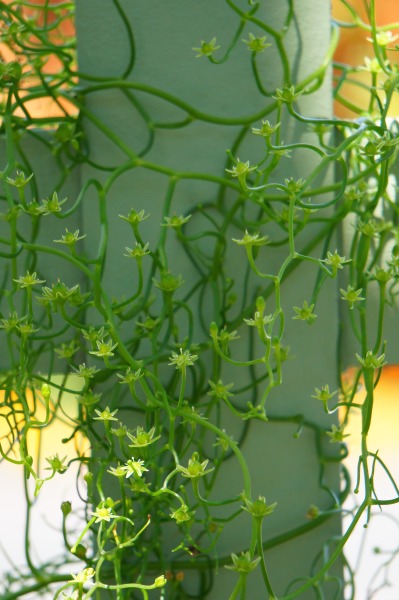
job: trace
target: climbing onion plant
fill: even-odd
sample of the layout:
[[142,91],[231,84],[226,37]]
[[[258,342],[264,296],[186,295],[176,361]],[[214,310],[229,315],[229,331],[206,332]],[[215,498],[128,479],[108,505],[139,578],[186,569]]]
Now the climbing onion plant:
[[[301,598],[312,588],[323,599],[323,583],[334,580],[333,597],[341,597],[344,584],[331,570],[336,561],[342,561],[346,542],[362,517],[370,518],[373,507],[399,502],[399,490],[381,456],[367,447],[375,387],[385,362],[384,315],[387,306],[396,306],[398,272],[397,185],[394,170],[399,126],[387,117],[399,80],[395,61],[396,39],[388,27],[376,28],[374,0],[367,4],[367,21],[362,21],[345,0],[352,23],[332,23],[331,47],[320,68],[302,80],[294,81],[285,43],[295,16],[295,2],[287,0],[285,22],[276,30],[257,16],[260,3],[225,2],[237,18],[237,28],[228,47],[218,44],[218,37],[193,42],[186,59],[206,61],[215,69],[235,51],[245,51],[258,94],[265,100],[263,111],[241,119],[208,114],[154,86],[134,81],[135,35],[119,0],[112,1],[124,24],[131,57],[120,77],[92,77],[76,68],[74,43],[62,33],[74,7],[72,2],[44,2],[42,7],[18,0],[1,5],[2,41],[10,51],[0,65],[2,130],[7,152],[2,164],[1,303],[1,341],[8,357],[2,375],[1,417],[5,427],[0,449],[3,460],[24,468],[28,516],[50,479],[61,477],[75,463],[79,464],[77,484],[86,506],[78,527],[69,525],[75,507],[66,498],[59,513],[69,573],[58,563],[37,564],[31,554],[29,519],[25,538],[28,573],[20,577],[6,576],[2,597],[8,600],[46,591],[56,598],[205,598],[211,590],[214,571],[223,567],[236,572],[236,582],[225,599],[246,598],[247,578],[259,570],[264,588],[260,597]],[[302,415],[268,414],[268,403],[284,381],[285,360],[302,360],[290,355],[286,321],[293,319],[305,330],[318,327],[318,300],[328,281],[340,278],[340,301],[359,351],[352,357],[357,373],[350,385],[341,378],[338,391],[315,380],[313,402],[332,418],[328,428]],[[252,475],[242,448],[255,422],[261,421],[266,430],[278,422],[293,423],[297,439],[305,429],[313,433],[321,483],[331,502],[327,511],[311,505],[305,524],[271,538],[264,535],[264,525],[278,510],[279,497],[254,496],[251,489]],[[320,526],[342,510],[351,483],[343,465],[344,491],[336,491],[324,480],[324,467],[345,457],[345,428],[351,413],[359,411],[362,419],[357,489],[361,500],[342,539],[330,541],[330,549],[300,581],[287,581],[277,596],[265,551]],[[342,86],[357,69],[337,64],[337,97],[358,116],[352,120],[305,116],[300,109],[301,98],[316,93],[328,75],[340,29],[346,26],[367,29],[375,56],[362,67],[370,72],[368,107],[358,107],[342,96]],[[152,161],[150,156],[158,131],[184,129],[194,121],[236,127],[237,134],[220,174],[181,171]],[[120,261],[130,261],[131,269],[123,296],[116,299],[105,278],[105,267],[111,241],[109,197],[121,176],[137,170],[158,174],[167,181],[160,223],[136,196],[120,218],[131,238],[129,246],[119,247]],[[101,89],[121,90],[148,128],[148,144],[138,152],[90,111],[85,99]],[[77,454],[69,461],[56,454],[46,457],[46,471],[32,453],[31,431],[44,429],[59,418],[68,426]],[[25,146],[32,139],[52,158],[58,179],[46,198]],[[181,182],[198,180],[213,184],[213,197],[178,214],[173,204]],[[94,124],[125,156],[119,165],[98,163],[86,135],[87,123]],[[283,285],[306,262],[312,270],[314,282],[302,304],[288,308]],[[247,531],[233,554],[218,553],[218,544],[230,522],[247,515]],[[279,164],[302,150],[313,154],[313,166],[299,177],[279,178]],[[161,122],[149,113],[138,90],[180,110],[185,117],[175,122]],[[273,89],[265,89],[260,62],[271,47],[277,49],[283,76]],[[77,225],[84,202],[93,201],[100,234],[95,243]],[[76,197],[63,197],[63,187],[86,164],[98,174],[84,181]],[[314,141],[282,141],[286,122],[294,122],[312,131]],[[383,468],[392,482],[393,497],[382,500],[374,488],[374,471]],[[224,466],[235,462],[236,492],[222,496],[218,485]],[[51,98],[57,116],[35,116],[31,102]],[[376,328],[366,313],[367,298],[378,287],[379,305]],[[194,276],[190,283],[174,268],[176,254],[186,257]],[[255,161],[245,158],[245,143],[250,136],[261,141]],[[77,396],[78,414],[72,417],[63,404],[66,391]],[[241,281],[235,281],[230,254],[246,265]],[[185,588],[187,573],[196,569],[200,574],[198,589]],[[351,242],[343,249],[339,231],[350,221]],[[48,279],[48,264],[63,276]],[[232,419],[240,427],[234,437],[228,429]],[[364,391],[361,405],[354,397],[359,385]],[[328,440],[338,447],[336,455],[325,449]],[[50,229],[55,235],[44,243],[41,235]],[[335,181],[323,178],[335,167]],[[158,233],[148,241],[149,225]],[[61,385],[51,376],[63,372]]]

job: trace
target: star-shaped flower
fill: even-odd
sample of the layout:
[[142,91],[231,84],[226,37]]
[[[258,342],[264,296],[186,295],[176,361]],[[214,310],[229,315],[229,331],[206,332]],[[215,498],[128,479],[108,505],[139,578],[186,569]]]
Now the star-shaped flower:
[[199,47],[193,47],[192,49],[197,52],[196,57],[198,58],[206,56],[207,57],[211,57],[215,51],[219,49],[221,47],[217,45],[216,44],[216,37],[213,37],[210,42],[206,42],[202,40],[201,41],[201,46]]
[[101,411],[100,410],[94,409],[98,416],[99,417],[94,417],[94,420],[111,421],[115,421],[119,420],[113,416],[118,412],[118,409],[115,410],[111,412],[108,406],[107,406],[105,410]]

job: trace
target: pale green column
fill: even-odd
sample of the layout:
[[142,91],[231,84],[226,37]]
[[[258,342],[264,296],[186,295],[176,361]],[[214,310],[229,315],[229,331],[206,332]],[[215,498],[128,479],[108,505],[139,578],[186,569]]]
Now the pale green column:
[[[231,148],[243,124],[259,126],[262,113],[271,101],[260,95],[250,75],[250,53],[240,40],[224,64],[214,65],[204,58],[196,59],[192,48],[215,37],[220,48],[215,57],[223,56],[237,29],[240,17],[222,0],[185,0],[125,1],[120,3],[133,30],[136,56],[134,65],[129,64],[129,37],[121,14],[112,0],[77,0],[78,55],[80,71],[92,77],[120,78],[130,69],[129,79],[136,104],[134,109],[121,89],[103,89],[100,81],[97,90],[83,97],[86,110],[85,129],[92,159],[99,166],[124,164],[130,152],[143,153],[147,161],[178,171],[225,176],[226,149]],[[254,497],[264,494],[269,502],[278,501],[278,509],[265,524],[265,540],[282,535],[288,530],[308,524],[305,514],[312,503],[325,510],[332,508],[332,499],[322,487],[325,482],[339,490],[338,464],[327,465],[323,474],[316,453],[317,439],[311,429],[305,429],[298,438],[293,437],[297,426],[256,421],[242,449],[248,459],[253,477]],[[311,398],[314,388],[329,384],[331,389],[336,389],[338,327],[337,292],[335,280],[327,283],[318,303],[319,318],[314,326],[287,318],[286,337],[295,360],[284,363],[284,384],[273,393],[268,404],[268,415],[281,417],[303,414],[306,419],[321,425],[324,418],[321,406]],[[117,217],[133,208],[152,213],[142,228],[143,238],[152,246],[157,241],[168,177],[150,169],[134,168],[125,172],[111,188],[107,200],[110,242],[105,277],[106,290],[117,297],[124,291],[131,272],[130,265],[122,259],[124,247],[132,244],[130,229]],[[294,2],[296,14],[285,43],[293,81],[301,81],[321,65],[329,45],[330,27],[330,2],[317,0]],[[289,581],[309,575],[314,557],[332,537],[341,535],[339,519],[329,521],[309,533],[277,546],[265,555],[277,594],[283,594]],[[180,180],[173,201],[173,213],[190,212],[190,207],[213,199],[218,186],[193,177]],[[287,280],[282,289],[283,304],[289,316],[293,315],[292,307],[309,299],[316,275],[314,267],[302,265]],[[263,84],[271,91],[283,85],[282,69],[275,42],[269,37],[272,47],[260,57]],[[314,116],[332,116],[331,84],[328,79],[316,94],[300,99],[299,108],[302,113]],[[218,549],[221,555],[247,548],[249,519],[244,514],[240,521],[226,530]],[[282,167],[272,180],[305,177],[314,165],[308,153],[302,152],[281,162]],[[278,29],[282,27],[287,11],[286,1],[261,1],[257,18]],[[83,218],[87,250],[98,241],[96,198],[93,194],[84,201]],[[234,582],[234,576],[222,567],[216,574],[210,598],[227,599]],[[245,252],[231,243],[226,265],[238,282],[245,273]],[[256,162],[262,158],[263,141],[248,133],[239,155],[240,159]],[[146,152],[149,136],[143,112],[151,122],[177,122],[192,116],[191,124],[178,129],[156,129],[153,146]],[[295,122],[285,120],[282,125],[284,142],[310,140],[315,144],[315,137]],[[173,257],[173,273],[190,282],[190,264],[172,241],[169,249]],[[228,461],[224,469],[223,492],[239,493],[242,489],[233,461]],[[98,118],[127,145],[124,153],[103,135],[96,124]],[[277,272],[286,255],[286,250],[269,252],[267,271]],[[94,177],[104,181],[108,174],[86,164],[82,169],[82,182]],[[249,599],[261,600],[256,590],[263,589],[257,575],[249,579]],[[248,39],[249,32],[264,35],[256,26],[247,24],[239,39]],[[229,420],[225,425],[229,433],[237,434],[235,422]],[[237,4],[244,12],[251,8],[243,0]],[[82,78],[81,88],[97,84]],[[163,98],[156,97],[150,88],[163,91]],[[298,242],[299,248],[307,244],[305,233]],[[314,592],[306,592],[302,598],[314,598]],[[177,108],[172,99],[179,99],[183,108]],[[326,452],[334,453],[322,440]],[[214,317],[210,305],[209,322]],[[243,332],[241,343],[248,343]],[[336,589],[330,586],[331,598]]]

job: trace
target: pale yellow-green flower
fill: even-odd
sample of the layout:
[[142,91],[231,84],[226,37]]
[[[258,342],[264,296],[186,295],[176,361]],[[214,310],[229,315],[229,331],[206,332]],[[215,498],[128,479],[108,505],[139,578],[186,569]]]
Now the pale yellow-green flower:
[[139,459],[137,461],[133,458],[129,460],[128,459],[127,464],[120,468],[124,468],[126,479],[135,474],[137,477],[142,477],[143,473],[149,470],[144,466],[144,461]]
[[88,567],[79,572],[76,576],[72,574],[72,578],[69,582],[80,583],[85,583],[94,577],[95,573],[95,571],[92,567]]
[[100,506],[98,507],[97,507],[96,511],[92,512],[93,517],[96,517],[95,523],[102,522],[102,521],[109,522],[112,520],[110,519],[116,518],[116,515],[112,513],[112,509],[104,506]]

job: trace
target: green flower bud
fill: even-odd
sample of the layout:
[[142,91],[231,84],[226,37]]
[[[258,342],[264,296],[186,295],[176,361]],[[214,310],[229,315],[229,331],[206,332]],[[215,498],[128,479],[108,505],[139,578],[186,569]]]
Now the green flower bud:
[[41,388],[41,393],[44,399],[45,400],[49,400],[51,395],[51,391],[49,385],[45,383],[44,383]]
[[258,557],[255,559],[251,560],[250,554],[247,550],[247,552],[243,553],[239,557],[235,554],[231,554],[233,565],[227,565],[226,567],[227,569],[236,571],[240,573],[245,573],[247,574],[256,568],[260,561],[262,557]]
[[61,510],[63,514],[65,517],[72,512],[72,505],[70,501],[65,501],[61,503]]

